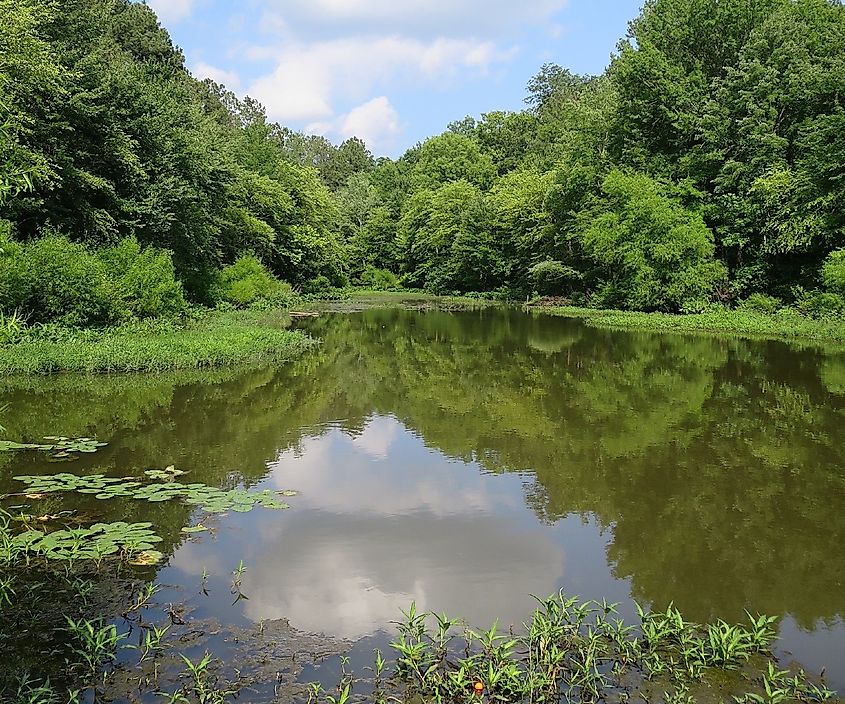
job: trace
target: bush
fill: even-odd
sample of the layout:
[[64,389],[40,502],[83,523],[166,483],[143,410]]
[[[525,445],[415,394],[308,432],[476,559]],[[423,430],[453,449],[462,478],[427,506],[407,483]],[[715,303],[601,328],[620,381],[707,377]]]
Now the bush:
[[4,248],[4,253],[0,258],[0,309],[6,312],[17,310],[31,323],[56,321],[66,325],[108,324],[120,318],[120,305],[114,300],[107,279],[105,265],[83,246],[69,241],[60,235],[50,234],[25,245],[12,244]]
[[797,306],[801,312],[810,317],[815,318],[826,318],[840,315],[845,309],[845,300],[842,296],[832,293],[812,292],[805,295],[802,299],[798,301]]
[[305,283],[302,288],[303,293],[308,294],[317,294],[329,292],[333,287],[331,282],[325,275],[320,275],[315,278]]
[[764,294],[758,293],[753,293],[746,300],[742,302],[741,307],[744,309],[762,313],[772,314],[782,307],[782,303],[778,298]]
[[55,233],[49,233],[39,239],[21,245],[4,238],[0,245],[0,311],[7,313],[18,311],[30,323],[57,323],[68,326],[108,325],[132,319],[174,314],[186,307],[181,285],[176,279],[169,253],[151,248],[143,250],[135,239],[129,239],[96,253]]
[[391,271],[377,268],[368,264],[364,269],[359,278],[361,285],[374,290],[397,290],[400,286],[399,281],[399,277]]
[[530,267],[529,276],[531,283],[535,290],[542,295],[558,295],[568,292],[571,287],[571,282],[576,281],[582,278],[580,273],[574,269],[558,261],[546,260]]
[[837,294],[841,296],[845,296],[845,249],[841,249],[831,253],[826,259],[822,268],[822,275],[825,287],[829,292]]
[[254,255],[244,254],[236,262],[224,268],[220,274],[218,283],[215,288],[215,299],[237,307],[252,306],[263,302],[281,305],[289,304],[294,296],[290,285],[277,279]]
[[112,286],[112,298],[121,302],[128,317],[147,318],[173,316],[183,311],[186,305],[182,284],[177,280],[171,255],[166,251],[150,248],[142,249],[136,238],[126,238],[116,246],[100,251],[97,256],[106,264],[107,274]]

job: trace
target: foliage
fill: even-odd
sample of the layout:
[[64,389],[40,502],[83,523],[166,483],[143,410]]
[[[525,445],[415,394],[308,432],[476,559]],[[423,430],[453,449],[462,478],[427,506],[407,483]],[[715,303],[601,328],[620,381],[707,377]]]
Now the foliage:
[[42,557],[48,560],[74,561],[83,560],[101,560],[105,557],[122,553],[130,559],[141,553],[161,557],[160,553],[154,551],[154,545],[163,539],[151,531],[152,523],[134,523],[117,522],[108,524],[97,523],[88,528],[77,528],[47,532],[30,529],[12,536],[3,549],[18,557]]
[[845,299],[836,293],[812,292],[805,295],[797,301],[797,306],[800,311],[809,317],[818,319],[835,317],[833,318],[838,318],[845,309]]
[[536,264],[529,269],[529,277],[532,284],[539,293],[545,295],[552,295],[564,293],[566,288],[570,288],[569,282],[580,279],[581,275],[576,270],[557,261],[546,260]]
[[[340,206],[353,214],[385,207],[399,224],[397,266],[380,255],[393,232],[376,244],[359,237],[368,215],[360,221],[350,253],[354,260],[405,273],[404,282],[436,291],[509,289],[530,292],[529,270],[545,260],[557,261],[579,273],[572,300],[635,310],[701,311],[712,302],[732,303],[756,293],[779,298],[790,305],[825,278],[829,293],[842,293],[830,254],[841,246],[842,215],[845,114],[838,88],[845,79],[845,6],[821,0],[766,0],[751,7],[743,0],[715,4],[690,0],[650,0],[634,20],[608,70],[602,76],[582,76],[549,62],[528,83],[527,111],[516,113],[495,112],[450,123],[447,131],[414,147],[397,161],[379,160],[365,179],[374,192],[360,188],[356,201]],[[494,274],[481,278],[465,271],[457,277],[444,246],[418,247],[415,237],[438,208],[432,195],[464,181],[486,194],[486,215],[473,214],[472,231],[467,223],[443,223],[438,232],[465,233],[480,256],[469,268],[486,267]]]
[[195,320],[188,320],[180,323],[144,322],[96,331],[85,331],[47,326],[28,329],[28,335],[13,345],[0,346],[0,373],[53,374],[60,371],[93,372],[129,372],[208,368],[276,362],[291,360],[313,346],[314,342],[301,333],[281,329],[281,322],[268,314],[256,313],[221,312],[206,314]]
[[[439,292],[508,290],[531,293],[531,268],[549,260],[576,271],[564,289],[578,302],[638,310],[699,311],[712,302],[735,302],[758,292],[792,304],[823,281],[828,294],[844,295],[839,252],[844,227],[845,114],[839,89],[845,79],[845,6],[820,0],[705,3],[697,0],[651,0],[645,4],[606,72],[598,76],[579,75],[553,63],[544,64],[527,85],[526,111],[493,111],[451,123],[445,132],[417,144],[398,159],[375,158],[356,136],[336,146],[320,135],[305,135],[269,121],[264,107],[209,80],[198,82],[185,70],[185,58],[147,4],[124,1],[76,0],[66,6],[29,0],[0,0],[1,15],[13,18],[0,29],[0,213],[8,252],[0,264],[0,311],[7,316],[17,309],[30,322],[99,325],[180,312],[186,299],[210,305],[220,298],[238,306],[290,297],[289,290],[274,292],[268,273],[298,289],[325,294],[374,268],[402,276],[404,284]],[[236,282],[220,283],[254,256],[268,271],[241,271]],[[835,309],[829,296],[803,307],[816,316]],[[55,286],[35,281],[41,264]],[[22,265],[19,278],[7,272],[11,261]],[[114,261],[132,261],[117,276]],[[58,241],[56,232],[68,234],[73,244]]]
[[743,308],[761,313],[774,313],[782,306],[782,302],[775,297],[759,293],[754,293],[741,303]]
[[248,306],[263,301],[279,305],[289,304],[293,299],[293,292],[291,286],[275,278],[255,256],[244,254],[233,264],[222,269],[215,293],[217,299],[239,307]]
[[484,198],[478,187],[464,180],[445,184],[436,190],[421,190],[409,199],[400,226],[400,241],[404,251],[407,270],[405,279],[408,283],[439,293],[454,291],[476,291],[493,289],[501,280],[501,262],[492,234],[487,224],[487,210]]
[[613,329],[648,330],[670,332],[697,332],[765,339],[811,340],[830,342],[840,346],[845,340],[845,324],[837,317],[812,318],[793,307],[780,308],[773,314],[762,312],[743,306],[735,310],[714,306],[700,313],[683,315],[606,310],[587,310],[576,308],[548,308],[543,311],[552,314],[583,318],[590,326]]
[[[687,622],[671,604],[664,612],[647,612],[637,606],[641,623],[638,629],[616,618],[617,605],[604,602],[582,602],[561,592],[546,599],[538,599],[539,606],[521,635],[499,632],[497,623],[485,632],[464,628],[462,649],[455,648],[457,619],[417,612],[414,602],[397,625],[399,636],[390,644],[397,654],[397,675],[413,696],[440,701],[476,701],[481,695],[498,702],[557,701],[562,694],[568,701],[592,702],[627,694],[626,680],[637,674],[645,689],[650,680],[663,676],[684,692],[691,684],[704,680],[710,671],[737,669],[753,655],[763,654],[773,666],[769,646],[775,635],[775,617],[750,617],[745,624],[730,625],[722,621],[704,625]],[[830,690],[812,686],[803,675],[796,680],[796,691],[812,695],[806,701],[823,702],[835,696]],[[427,624],[430,620],[436,625],[432,632]]]
[[359,282],[363,287],[374,290],[381,291],[395,290],[399,288],[399,277],[389,270],[381,269],[367,265],[359,276]]
[[169,252],[148,247],[143,249],[135,237],[128,237],[114,246],[101,249],[97,255],[104,263],[112,293],[112,297],[120,301],[120,305],[126,312],[123,317],[133,317],[137,319],[173,316],[183,311],[186,306],[182,284],[176,280],[174,266]]
[[[292,161],[279,138],[280,128],[268,124],[262,107],[249,99],[241,101],[216,83],[194,81],[185,68],[184,57],[147,5],[121,0],[104,4],[98,0],[81,0],[65,5],[18,0],[4,0],[2,15],[16,18],[0,30],[0,92],[10,117],[0,116],[0,124],[8,124],[0,148],[9,198],[0,208],[0,214],[15,224],[17,238],[32,239],[52,227],[91,247],[101,247],[132,235],[143,245],[171,251],[177,275],[191,299],[207,302],[216,269],[245,251],[257,251],[277,274],[293,282],[341,268],[343,258],[330,224],[329,191],[312,168]],[[371,160],[360,142],[352,140],[337,150],[335,178],[345,181],[344,173],[367,167]],[[32,193],[20,192],[21,174],[31,174]]]
[[79,457],[77,453],[90,454],[97,452],[99,448],[103,447],[107,444],[88,438],[80,438],[74,439],[58,436],[47,436],[43,439],[50,441],[46,444],[30,443],[18,443],[6,440],[0,440],[0,452],[27,450],[37,450],[51,453],[51,458],[56,460],[73,459]]
[[0,255],[0,308],[8,315],[14,311],[30,323],[54,322],[74,326],[113,324],[131,319],[172,316],[182,311],[186,306],[181,284],[177,280],[169,253],[151,248],[142,249],[136,239],[128,238],[114,246],[93,251],[60,235],[48,234],[41,238],[21,245],[7,240]]
[[705,306],[717,285],[724,280],[724,266],[714,258],[713,237],[700,215],[685,208],[667,195],[659,183],[644,174],[612,171],[603,182],[603,196],[583,219],[584,223],[577,235],[585,251],[599,266],[597,294],[602,304],[637,310],[668,310],[696,312]]
[[841,249],[833,252],[826,258],[822,270],[822,275],[825,287],[831,292],[845,297],[845,250]]
[[462,135],[451,133],[445,133],[427,140],[402,158],[410,165],[409,180],[414,190],[433,188],[445,183],[463,181],[485,190],[492,184],[496,170],[489,156],[483,153],[477,142]]

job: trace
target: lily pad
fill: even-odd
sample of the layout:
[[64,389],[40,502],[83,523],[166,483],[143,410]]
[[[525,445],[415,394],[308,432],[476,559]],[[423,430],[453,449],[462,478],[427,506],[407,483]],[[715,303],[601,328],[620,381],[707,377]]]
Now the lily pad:
[[208,531],[207,527],[201,524],[195,526],[184,527],[181,529],[181,533],[192,534],[200,533]]
[[[179,499],[190,505],[200,506],[209,513],[220,513],[230,510],[245,513],[257,506],[275,510],[288,508],[288,504],[278,501],[277,495],[293,496],[296,492],[274,492],[266,489],[258,492],[241,489],[224,490],[197,483],[185,484],[172,480],[145,484],[136,480],[105,477],[101,474],[82,476],[66,473],[61,473],[50,476],[16,476],[16,480],[27,484],[30,492],[40,494],[70,492],[95,495],[97,499],[103,500],[120,497],[156,503]],[[172,468],[168,467],[166,471],[173,477]]]
[[128,562],[133,565],[140,566],[148,566],[157,564],[163,560],[164,556],[161,552],[154,550],[145,550],[134,555]]

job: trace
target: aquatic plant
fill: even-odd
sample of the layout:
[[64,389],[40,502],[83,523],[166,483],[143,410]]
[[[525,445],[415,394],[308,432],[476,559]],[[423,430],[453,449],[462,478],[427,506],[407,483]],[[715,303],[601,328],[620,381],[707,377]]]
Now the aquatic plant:
[[[100,620],[74,619],[67,617],[67,631],[71,637],[72,647],[72,652],[79,657],[86,667],[86,677],[92,681],[96,680],[103,665],[113,663],[116,657],[118,643],[127,637],[127,634],[118,633],[116,626],[104,623]],[[105,678],[105,672],[101,676]]]
[[0,452],[7,452],[29,450],[49,452],[52,458],[58,460],[65,460],[76,459],[76,453],[92,454],[108,444],[87,437],[74,439],[57,436],[46,436],[42,438],[51,442],[45,444],[35,443],[19,443],[6,440],[0,440]]
[[[464,628],[464,648],[454,647],[456,620],[417,611],[414,603],[397,624],[398,635],[390,645],[396,653],[396,680],[406,687],[406,696],[436,701],[477,702],[482,694],[491,702],[558,702],[596,702],[609,699],[627,701],[635,685],[642,692],[651,692],[653,679],[656,686],[673,683],[672,689],[663,693],[665,704],[689,704],[694,698],[689,688],[712,673],[738,669],[753,655],[768,658],[769,670],[752,694],[736,698],[737,704],[781,704],[765,692],[781,689],[800,702],[824,702],[834,694],[822,686],[811,683],[803,672],[785,680],[787,673],[775,670],[769,647],[776,634],[773,617],[749,615],[749,623],[733,625],[720,620],[707,626],[688,622],[672,604],[663,611],[649,612],[638,606],[639,626],[628,626],[615,617],[617,606],[606,602],[584,602],[562,593],[542,600],[521,635],[500,632],[496,623],[487,632]],[[384,665],[377,660],[379,687]]]
[[200,483],[185,484],[174,481],[146,483],[132,479],[109,477],[99,474],[83,476],[65,473],[55,475],[35,476],[17,476],[13,478],[27,485],[30,494],[43,494],[73,492],[84,494],[92,494],[98,499],[126,498],[154,502],[161,502],[179,499],[188,504],[198,506],[210,513],[219,513],[227,511],[249,512],[256,506],[272,509],[289,509],[287,504],[278,500],[277,496],[293,496],[296,492],[263,490],[259,492],[253,492],[243,489],[223,490]]
[[740,697],[734,697],[735,704],[781,704],[787,701],[794,701],[812,703],[829,702],[836,694],[823,685],[819,686],[808,681],[803,670],[792,676],[789,670],[779,670],[773,662],[768,662],[767,670],[762,677],[762,693],[747,693]]
[[72,562],[79,560],[91,560],[100,561],[107,556],[121,554],[130,559],[139,555],[146,555],[159,561],[163,555],[153,548],[162,539],[151,530],[152,523],[137,523],[115,522],[113,523],[97,523],[88,528],[75,528],[48,532],[30,529],[18,534],[10,536],[3,531],[2,548],[6,556],[28,557],[39,556],[51,560],[60,560]]
[[[184,655],[180,656],[186,667],[185,674],[189,681],[174,694],[162,694],[168,704],[189,704],[193,701],[203,704],[221,704],[238,693],[237,688],[223,688],[211,670],[212,656],[207,651],[204,656],[196,663]],[[187,695],[191,695],[192,699]]]

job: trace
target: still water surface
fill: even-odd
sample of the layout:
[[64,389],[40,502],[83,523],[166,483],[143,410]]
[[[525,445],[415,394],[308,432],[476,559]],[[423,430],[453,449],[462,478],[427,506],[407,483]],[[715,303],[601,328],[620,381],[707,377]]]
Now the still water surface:
[[[577,320],[532,316],[512,309],[454,313],[384,309],[326,315],[301,325],[324,343],[306,358],[279,369],[169,376],[2,382],[0,400],[15,411],[3,421],[12,440],[55,434],[94,435],[111,443],[101,453],[73,464],[73,472],[127,475],[170,464],[190,472],[189,482],[298,490],[290,510],[227,515],[211,520],[212,533],[188,538],[179,531],[193,520],[188,506],[123,503],[108,520],[153,520],[169,555],[156,580],[194,593],[205,568],[214,587],[201,608],[223,620],[250,622],[284,618],[296,629],[355,641],[382,633],[413,599],[422,608],[464,617],[475,626],[520,624],[532,610],[531,594],[547,595],[561,588],[584,597],[622,602],[622,615],[633,615],[632,600],[662,608],[672,600],[688,618],[742,620],[745,610],[783,616],[780,651],[816,672],[826,666],[830,685],[845,690],[845,447],[845,357],[783,343],[594,330]],[[0,456],[0,492],[10,490],[14,474],[58,471],[41,457]],[[225,585],[241,559],[247,567],[242,586],[249,599],[232,606]]]

